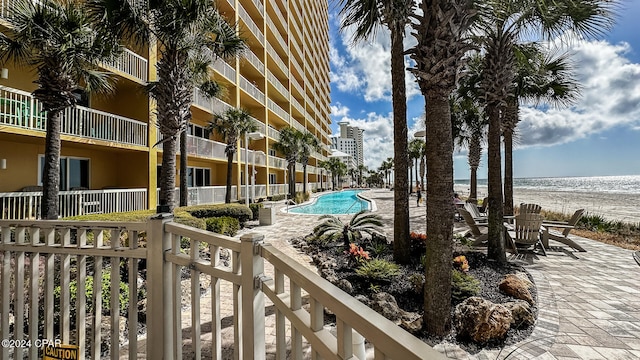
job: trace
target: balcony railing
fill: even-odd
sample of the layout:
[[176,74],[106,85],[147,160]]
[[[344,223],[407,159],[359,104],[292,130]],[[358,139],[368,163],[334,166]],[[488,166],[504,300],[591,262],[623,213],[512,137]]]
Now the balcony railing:
[[298,110],[301,114],[304,114],[304,107],[299,103],[295,97],[292,97],[291,100],[291,102],[294,108]]
[[247,12],[242,6],[243,5],[238,4],[238,9],[240,18],[242,19],[249,29],[256,37],[260,43],[260,44],[264,44],[264,35],[260,28],[255,23]]
[[267,23],[270,28],[271,28],[272,32],[278,41],[278,42],[282,48],[287,54],[288,52],[288,46],[287,42],[282,36],[278,28],[270,17],[267,16]]
[[241,75],[240,78],[240,87],[246,92],[258,101],[259,103],[264,104],[265,102],[265,96],[263,92],[258,88],[254,85],[249,82],[245,77]]
[[[60,217],[67,217],[98,213],[107,213],[133,211],[147,209],[147,189],[109,189],[103,190],[60,191],[58,195],[58,213]],[[37,219],[41,217],[41,204],[42,192],[10,192],[8,193],[0,193],[0,219]]]
[[116,62],[106,65],[112,68],[127,74],[141,81],[146,83],[148,79],[148,61],[143,57],[128,49],[124,49],[124,51]]
[[264,8],[263,1],[261,0],[252,0],[251,2],[255,5],[259,13],[262,14],[264,13]]
[[[134,145],[147,146],[147,124],[142,122],[101,111],[80,106],[75,106],[64,110],[62,114],[62,123],[61,134],[76,136],[84,138]],[[0,124],[21,128],[40,131],[46,131],[46,113],[42,111],[42,104],[30,94],[21,90],[4,87],[0,87]]]
[[271,110],[287,122],[289,122],[290,118],[288,113],[277,104],[273,101],[269,99],[268,102],[268,108]]
[[270,126],[268,128],[268,136],[272,138],[272,139],[279,140],[280,138],[280,132],[276,129]]
[[275,156],[269,155],[269,164],[271,168],[287,169],[287,163],[286,159],[280,158]]
[[268,80],[287,100],[289,97],[289,91],[279,80],[275,75],[269,71],[268,70],[267,75]]
[[232,82],[235,83],[236,79],[236,70],[230,65],[226,62],[220,59],[218,60],[213,62],[213,63],[212,67],[226,78]]
[[267,51],[271,56],[274,61],[283,73],[288,76],[289,72],[287,66],[280,57],[271,44],[267,44]]
[[[287,27],[287,22],[286,18],[282,13],[276,1],[272,0],[271,0],[271,4],[273,9],[283,28],[286,29]],[[286,8],[286,1],[284,4]]]
[[263,62],[250,50],[247,50],[245,54],[245,59],[249,62],[262,74],[263,74],[265,70],[265,66]]

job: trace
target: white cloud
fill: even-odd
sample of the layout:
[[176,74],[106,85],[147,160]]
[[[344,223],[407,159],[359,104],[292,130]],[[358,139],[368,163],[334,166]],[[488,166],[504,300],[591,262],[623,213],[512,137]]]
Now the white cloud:
[[[342,55],[334,44],[330,44],[330,57],[332,68],[331,82],[335,82],[338,89],[343,92],[350,92],[357,91],[363,93],[365,101],[369,102],[382,100],[391,101],[390,44],[390,36],[387,28],[380,28],[371,40],[353,44],[351,40],[355,29],[350,27],[341,32],[338,39],[347,51]],[[413,75],[405,70],[405,80],[407,88],[407,99],[421,94]],[[414,45],[415,39],[407,34],[405,38],[405,50]],[[409,58],[405,56],[405,67],[409,67]]]
[[347,106],[343,106],[340,102],[337,102],[336,105],[332,105],[330,106],[331,112],[331,116],[339,117],[343,117],[348,115],[350,110]]
[[345,116],[338,121],[348,121],[350,125],[360,128],[364,130],[364,139],[363,143],[364,161],[365,165],[371,170],[376,170],[386,158],[393,157],[393,145],[394,141],[392,124],[393,120],[393,113],[383,115],[371,112],[365,115],[365,117],[356,119]]
[[632,129],[640,127],[640,64],[630,62],[625,56],[632,50],[628,43],[612,44],[605,41],[583,41],[574,43],[571,50],[577,78],[581,86],[581,96],[572,107],[559,109],[547,108],[522,107],[520,115],[522,122],[518,125],[519,145],[523,147],[537,145],[554,145],[578,140],[617,126],[626,126]]

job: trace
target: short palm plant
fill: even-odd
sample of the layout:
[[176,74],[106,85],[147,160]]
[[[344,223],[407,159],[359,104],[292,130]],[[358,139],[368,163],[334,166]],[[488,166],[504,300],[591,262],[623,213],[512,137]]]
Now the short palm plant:
[[319,218],[325,221],[315,227],[313,231],[314,235],[319,236],[339,236],[341,233],[344,246],[348,249],[350,244],[361,237],[362,233],[366,233],[370,235],[376,234],[381,235],[380,231],[383,224],[379,215],[373,214],[367,210],[362,210],[353,216],[350,221],[346,224],[336,216],[332,215],[324,215]]

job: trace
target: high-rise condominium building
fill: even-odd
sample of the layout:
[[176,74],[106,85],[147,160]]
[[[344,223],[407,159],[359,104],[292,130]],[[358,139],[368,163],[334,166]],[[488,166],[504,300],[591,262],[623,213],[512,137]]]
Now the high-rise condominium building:
[[344,121],[339,123],[340,129],[340,134],[331,137],[331,145],[332,149],[335,149],[352,156],[356,167],[363,164],[363,136],[364,130],[357,127],[349,126],[348,122]]
[[[248,145],[249,174],[255,174],[249,196],[256,198],[286,193],[286,161],[283,155],[271,149],[281,129],[289,126],[314,134],[324,146],[322,151],[313,153],[307,168],[309,189],[318,187],[322,174],[317,164],[327,158],[330,142],[328,12],[328,0],[216,0],[219,11],[237,26],[249,49],[242,58],[226,61],[218,60],[213,66],[215,79],[224,85],[227,93],[222,99],[206,100],[197,88],[193,95],[191,124],[188,130],[188,172],[189,200],[191,204],[223,202],[226,173],[225,145],[220,135],[206,130],[212,114],[233,107],[247,108],[257,122],[264,137],[255,135]],[[79,106],[65,111],[63,117],[61,159],[61,215],[154,208],[157,204],[157,186],[163,148],[154,145],[159,137],[155,121],[155,106],[142,89],[147,82],[156,78],[157,52],[155,48],[128,47],[117,63],[105,68],[117,75],[116,92],[108,97],[87,93],[78,88]],[[36,217],[45,142],[45,116],[41,111],[41,105],[31,94],[36,88],[34,70],[5,62],[2,74],[9,76],[0,80],[0,218]],[[245,144],[240,140],[233,167],[233,199],[245,197],[244,177]],[[305,179],[300,165],[295,172],[299,187]],[[17,204],[31,204],[28,209],[16,209]],[[0,17],[7,17],[6,8],[2,8]],[[10,32],[3,21],[0,30]]]

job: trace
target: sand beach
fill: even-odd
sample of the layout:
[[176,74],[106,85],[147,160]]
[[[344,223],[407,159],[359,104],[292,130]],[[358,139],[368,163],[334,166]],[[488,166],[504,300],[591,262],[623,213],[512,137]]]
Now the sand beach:
[[[576,192],[526,189],[516,187],[514,190],[514,204],[519,204],[523,202],[534,203],[541,205],[543,209],[570,214],[580,208],[584,208],[588,214],[600,215],[611,220],[618,220],[631,223],[640,223],[640,194],[587,192]],[[462,197],[467,197],[469,193],[468,185],[455,185],[455,191],[459,193]],[[478,186],[478,198],[482,199],[487,193],[487,186]]]

